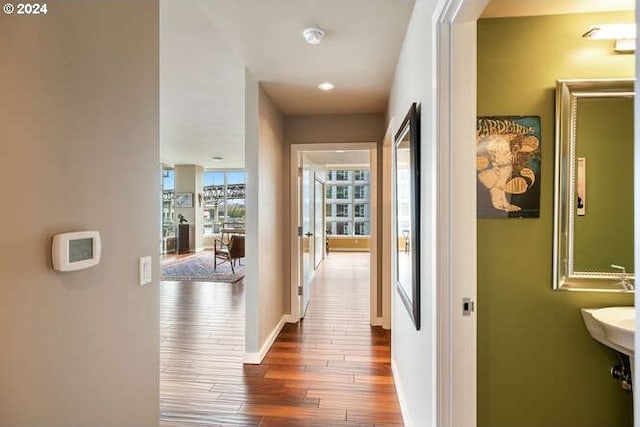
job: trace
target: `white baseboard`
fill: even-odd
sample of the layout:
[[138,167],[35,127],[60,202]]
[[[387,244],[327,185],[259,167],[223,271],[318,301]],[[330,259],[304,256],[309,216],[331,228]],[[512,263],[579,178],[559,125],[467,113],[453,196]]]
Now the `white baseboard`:
[[391,328],[391,323],[389,319],[384,319],[383,317],[383,323],[382,325],[383,329],[388,330],[392,329]]
[[412,427],[413,425],[408,418],[408,412],[406,404],[406,399],[404,395],[404,389],[399,379],[399,375],[397,374],[397,370],[396,366],[395,359],[391,358],[391,364],[392,372],[394,380],[401,413],[405,427]]
[[296,323],[300,320],[291,314],[287,314],[283,316],[285,323]]
[[374,317],[372,321],[372,326],[383,326],[384,324],[384,319],[381,317]]
[[293,323],[288,319],[292,318],[290,314],[284,314],[276,326],[266,340],[259,352],[245,352],[243,359],[243,364],[260,364],[270,349],[283,327],[285,323]]

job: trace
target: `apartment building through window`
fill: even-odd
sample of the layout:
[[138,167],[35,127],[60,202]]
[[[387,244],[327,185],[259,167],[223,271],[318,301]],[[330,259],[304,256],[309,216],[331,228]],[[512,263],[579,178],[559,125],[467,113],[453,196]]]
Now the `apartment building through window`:
[[334,235],[343,236],[358,235],[365,236],[370,234],[370,174],[368,169],[351,170],[347,169],[327,169],[325,190],[326,206],[326,221],[327,235]]

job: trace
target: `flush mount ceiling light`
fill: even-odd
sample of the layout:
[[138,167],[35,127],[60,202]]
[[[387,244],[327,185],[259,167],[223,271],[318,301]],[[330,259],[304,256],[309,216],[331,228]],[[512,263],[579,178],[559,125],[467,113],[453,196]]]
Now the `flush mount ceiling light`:
[[622,53],[631,53],[635,51],[636,28],[635,24],[599,24],[593,26],[586,32],[582,36],[582,37],[594,40],[615,40],[615,44],[614,51]]
[[224,160],[223,157],[217,156],[213,156],[212,159],[213,161],[218,162],[222,162]]
[[302,34],[306,42],[313,45],[317,45],[321,43],[326,33],[322,29],[315,27],[311,27],[303,30]]
[[329,91],[334,89],[335,87],[335,85],[329,82],[323,82],[318,85],[318,88],[324,91]]

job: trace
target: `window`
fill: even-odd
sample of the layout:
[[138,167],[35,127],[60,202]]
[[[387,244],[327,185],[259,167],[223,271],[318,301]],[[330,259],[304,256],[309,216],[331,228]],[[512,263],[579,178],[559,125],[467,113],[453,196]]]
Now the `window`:
[[340,199],[342,200],[349,199],[349,186],[341,185],[337,186],[336,187],[336,199]]
[[358,218],[364,218],[369,216],[368,214],[368,210],[366,204],[356,204],[354,207],[354,216]]
[[349,171],[343,170],[337,170],[339,171],[335,171],[335,180],[338,181],[345,181],[349,180]]
[[339,235],[350,235],[350,224],[347,222],[337,222],[336,225],[336,234]]
[[336,217],[349,217],[349,204],[336,204]]
[[326,188],[325,193],[326,199],[332,199],[333,197],[334,190],[334,186],[328,185],[326,185]]
[[368,170],[327,170],[328,181],[337,181],[338,185],[327,185],[325,195],[327,200],[325,217],[328,234],[341,235],[370,235],[370,216],[369,199],[370,195]]
[[357,235],[369,235],[369,224],[364,222],[356,222],[354,226],[354,234]]
[[161,250],[163,254],[169,252],[170,248],[169,240],[175,239],[176,235],[175,220],[175,207],[174,203],[175,187],[175,171],[171,169],[163,169],[162,174],[162,240],[163,244]]
[[207,235],[219,233],[222,228],[231,228],[233,227],[244,228],[246,218],[245,203],[245,171],[205,171],[203,178],[203,201],[202,199],[204,227],[203,234]]
[[354,180],[357,181],[368,181],[368,172],[364,170],[356,170],[358,171],[354,171]]

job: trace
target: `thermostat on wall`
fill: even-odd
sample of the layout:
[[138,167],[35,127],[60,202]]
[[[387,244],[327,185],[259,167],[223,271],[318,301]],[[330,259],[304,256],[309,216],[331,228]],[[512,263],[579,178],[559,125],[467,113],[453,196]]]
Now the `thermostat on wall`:
[[53,237],[52,252],[52,256],[53,266],[56,271],[72,271],[84,269],[97,265],[99,263],[101,254],[101,243],[99,231],[81,231],[76,232],[58,234]]

